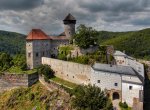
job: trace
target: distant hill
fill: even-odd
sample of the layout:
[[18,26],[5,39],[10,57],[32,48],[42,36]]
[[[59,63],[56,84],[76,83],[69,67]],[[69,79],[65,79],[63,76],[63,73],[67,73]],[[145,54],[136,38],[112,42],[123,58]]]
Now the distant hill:
[[0,52],[6,52],[12,55],[19,53],[25,53],[25,35],[13,32],[9,32],[0,30]]
[[124,50],[125,50],[127,54],[135,57],[138,58],[150,60],[150,28],[142,30],[138,31],[126,32],[114,32],[100,31],[99,33],[98,40],[99,38],[99,43],[102,45],[113,45],[115,49],[123,51]]
[[[135,57],[138,58],[150,60],[150,28],[142,30],[139,31],[123,32],[113,32],[101,31],[97,32],[99,33],[98,37],[98,41],[100,45],[114,45],[115,49],[121,50],[121,51],[125,50],[127,54]],[[0,51],[6,52],[12,55],[18,53],[25,53],[25,35],[13,32],[1,31],[0,32]]]

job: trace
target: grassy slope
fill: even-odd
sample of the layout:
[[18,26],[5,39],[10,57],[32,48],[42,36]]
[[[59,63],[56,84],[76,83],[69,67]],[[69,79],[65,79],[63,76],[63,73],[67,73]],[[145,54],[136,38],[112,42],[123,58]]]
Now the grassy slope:
[[143,30],[135,32],[131,32],[123,33],[119,35],[112,37],[111,37],[108,39],[103,40],[101,44],[104,45],[114,45],[115,49],[121,50],[121,51],[125,50],[127,54],[128,54],[135,57],[140,58],[148,59],[149,61],[150,57],[150,29],[146,29],[144,30]]
[[45,87],[43,86],[38,82],[38,83],[32,86],[33,87],[25,88],[20,88],[14,89],[10,91],[5,91],[7,92],[0,93],[0,110],[33,110],[31,109],[36,108],[36,110],[43,110],[56,109],[61,102],[62,104],[61,108],[65,109],[65,107],[69,107],[69,96],[66,95],[61,93],[61,95],[59,92],[55,91],[51,92],[47,91]]
[[21,53],[19,52],[24,53],[25,53],[25,35],[19,34],[20,33],[10,32],[4,31],[0,31],[0,52],[3,51],[1,52],[6,52],[12,55],[17,53]]

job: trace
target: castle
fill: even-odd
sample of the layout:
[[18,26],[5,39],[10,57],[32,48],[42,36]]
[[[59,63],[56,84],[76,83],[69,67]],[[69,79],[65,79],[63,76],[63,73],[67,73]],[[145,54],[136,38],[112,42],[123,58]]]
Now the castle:
[[120,51],[117,51],[113,52],[113,56],[116,62],[116,64],[115,65],[105,64],[95,63],[94,65],[90,66],[91,65],[86,65],[70,62],[54,59],[53,58],[57,56],[58,52],[58,49],[60,45],[69,45],[72,36],[75,32],[75,29],[76,19],[70,14],[69,13],[63,21],[64,25],[64,32],[57,36],[47,36],[42,30],[38,29],[32,29],[32,30],[29,34],[26,39],[26,53],[27,65],[29,69],[32,69],[36,67],[41,64],[46,64],[50,66],[55,72],[56,76],[74,83],[79,84],[90,84],[95,85],[99,87],[103,90],[105,90],[109,91],[108,95],[114,102],[114,100],[118,100],[124,102],[126,102],[130,105],[128,106],[132,106],[136,105],[139,110],[142,110],[143,95],[144,75],[144,65],[135,60],[137,59],[131,57]]
[[64,32],[57,36],[49,36],[45,34],[42,30],[38,29],[32,29],[32,31],[31,31],[26,39],[26,53],[27,65],[29,69],[32,69],[36,67],[41,64],[41,58],[44,57],[56,57],[58,53],[58,49],[60,45],[68,45],[71,38],[75,32],[75,28],[76,20],[71,14],[68,14],[63,21],[64,25]]

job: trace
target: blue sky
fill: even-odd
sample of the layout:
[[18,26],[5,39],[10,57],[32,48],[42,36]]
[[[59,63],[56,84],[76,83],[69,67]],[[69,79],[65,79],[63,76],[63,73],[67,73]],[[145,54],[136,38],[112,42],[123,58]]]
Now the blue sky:
[[62,32],[63,32],[63,23],[62,21],[68,13],[71,13],[77,20],[77,26],[80,24],[84,24],[88,26],[90,26],[98,30],[113,31],[126,31],[139,30],[145,28],[149,28],[150,26],[150,0],[0,0],[0,30],[14,31],[19,33],[28,34],[31,29],[34,28],[39,28],[46,32],[48,34],[58,34]]

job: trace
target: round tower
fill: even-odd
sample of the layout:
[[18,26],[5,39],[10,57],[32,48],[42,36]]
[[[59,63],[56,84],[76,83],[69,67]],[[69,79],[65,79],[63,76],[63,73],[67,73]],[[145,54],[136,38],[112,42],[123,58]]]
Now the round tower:
[[69,13],[65,18],[63,21],[64,25],[64,29],[66,37],[70,39],[75,33],[75,29],[76,19]]

